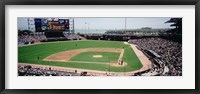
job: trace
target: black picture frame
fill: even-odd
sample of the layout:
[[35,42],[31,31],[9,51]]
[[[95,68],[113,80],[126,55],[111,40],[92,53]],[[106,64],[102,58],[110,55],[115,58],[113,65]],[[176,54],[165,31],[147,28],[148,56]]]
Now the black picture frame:
[[[28,0],[4,0],[0,1],[0,12],[1,16],[0,21],[0,46],[1,44],[0,51],[1,52],[0,57],[1,62],[0,65],[0,92],[3,94],[30,94],[34,93],[41,94],[59,94],[63,93],[72,94],[80,93],[89,94],[95,93],[102,94],[102,93],[107,94],[115,93],[116,94],[198,94],[199,92],[199,67],[200,69],[199,62],[199,57],[198,59],[199,53],[199,48],[200,42],[199,44],[200,36],[200,0]],[[39,90],[33,89],[24,90],[22,89],[18,90],[14,89],[5,89],[5,80],[6,82],[5,75],[5,40],[5,6],[8,5],[195,5],[195,49],[195,84],[195,89],[158,89],[160,90],[154,89],[149,90],[139,89],[131,89],[125,90],[125,89],[101,90],[100,89],[92,90],[84,89],[86,90],[71,90],[67,89],[63,90],[57,89],[57,90],[50,89],[52,90],[44,89],[37,89]]]

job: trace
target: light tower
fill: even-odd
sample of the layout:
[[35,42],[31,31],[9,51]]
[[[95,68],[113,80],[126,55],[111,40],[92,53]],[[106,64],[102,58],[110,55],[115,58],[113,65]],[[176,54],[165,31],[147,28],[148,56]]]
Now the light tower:
[[69,29],[70,33],[75,33],[74,26],[74,18],[69,18],[69,25],[70,29],[69,27],[70,31]]
[[27,18],[28,27],[28,31],[29,30],[33,32],[35,32],[35,23],[34,18]]

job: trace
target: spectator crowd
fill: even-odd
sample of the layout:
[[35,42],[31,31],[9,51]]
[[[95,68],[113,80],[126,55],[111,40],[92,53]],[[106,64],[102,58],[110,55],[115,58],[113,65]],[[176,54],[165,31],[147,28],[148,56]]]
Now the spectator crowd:
[[43,40],[46,40],[47,39],[45,35],[43,34],[27,35],[29,34],[23,35],[23,34],[20,36],[18,36],[18,45],[21,45],[29,43],[33,42],[31,43],[39,42]]
[[151,50],[155,52],[159,55],[161,56],[161,61],[163,61],[165,66],[167,66],[169,69],[169,71],[162,75],[169,76],[182,76],[182,44],[180,43],[169,40],[164,39],[156,37],[152,38],[144,38],[129,40],[129,43],[135,44],[141,48],[141,50]]
[[71,40],[75,40],[84,39],[84,37],[82,37],[77,34],[73,34],[63,33],[65,37]]
[[46,69],[48,68],[33,68],[32,66],[28,65],[18,65],[18,75],[21,76],[83,76],[81,74],[76,72],[76,70],[73,72],[69,72],[63,71],[53,70],[50,68]]

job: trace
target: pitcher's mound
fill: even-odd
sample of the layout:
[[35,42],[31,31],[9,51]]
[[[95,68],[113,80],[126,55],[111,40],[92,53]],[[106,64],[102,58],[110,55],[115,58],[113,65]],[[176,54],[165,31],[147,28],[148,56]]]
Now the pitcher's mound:
[[93,58],[100,58],[104,56],[101,55],[93,55]]

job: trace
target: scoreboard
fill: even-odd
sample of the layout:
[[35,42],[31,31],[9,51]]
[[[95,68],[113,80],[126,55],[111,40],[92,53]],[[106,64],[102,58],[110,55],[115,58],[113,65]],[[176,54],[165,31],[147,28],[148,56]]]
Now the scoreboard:
[[36,32],[41,32],[56,31],[69,31],[70,27],[69,29],[69,19],[59,19],[55,21],[56,20],[49,20],[45,18],[36,18],[34,19],[35,21],[35,28]]

